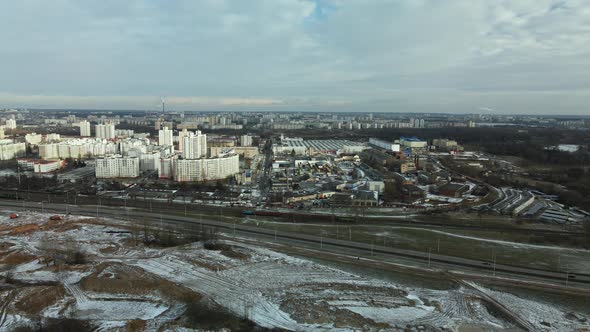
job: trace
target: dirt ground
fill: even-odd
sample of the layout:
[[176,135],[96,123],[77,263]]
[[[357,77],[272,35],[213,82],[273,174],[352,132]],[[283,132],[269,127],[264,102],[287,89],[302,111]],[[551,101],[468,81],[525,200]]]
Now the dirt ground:
[[83,278],[80,282],[80,288],[85,291],[97,293],[122,294],[129,295],[162,295],[171,300],[178,300],[182,302],[187,303],[200,300],[202,296],[199,294],[187,288],[164,279],[155,276],[146,272],[140,268],[116,263],[102,263],[97,266],[91,274]]
[[30,315],[39,315],[42,310],[52,305],[65,296],[65,291],[62,285],[56,285],[54,286],[37,286],[27,287],[23,289],[19,293],[15,300],[14,305],[17,309]]

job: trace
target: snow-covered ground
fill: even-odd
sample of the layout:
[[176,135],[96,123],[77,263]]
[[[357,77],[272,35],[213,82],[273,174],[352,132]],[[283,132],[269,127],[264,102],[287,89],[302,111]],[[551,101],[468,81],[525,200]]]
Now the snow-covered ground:
[[[405,286],[356,273],[352,273],[243,242],[226,241],[232,252],[204,249],[200,243],[165,249],[147,248],[143,244],[133,245],[133,234],[112,232],[126,230],[106,223],[121,224],[115,220],[96,221],[91,218],[76,217],[54,226],[47,225],[48,214],[29,213],[17,219],[0,218],[0,242],[7,244],[0,254],[6,257],[17,252],[25,257],[12,269],[14,278],[30,282],[55,281],[64,286],[65,296],[42,310],[37,317],[20,312],[10,304],[1,311],[0,332],[45,317],[68,317],[92,321],[100,331],[122,330],[128,320],[139,319],[151,322],[162,322],[150,327],[166,329],[166,321],[172,321],[182,313],[182,305],[154,294],[146,295],[90,292],[80,285],[94,274],[101,280],[119,279],[115,265],[143,271],[145,278],[155,278],[183,286],[211,300],[237,316],[246,317],[260,326],[298,331],[334,330],[339,331],[364,330],[370,331],[403,329],[407,325],[428,330],[458,330],[463,326],[475,326],[488,331],[513,327],[512,323],[493,315],[475,290],[463,287],[441,290]],[[480,290],[526,317],[535,326],[544,327],[543,321],[565,329],[587,327],[582,319],[574,320],[566,309],[547,303],[540,303],[478,286]],[[75,268],[60,271],[39,261],[48,244],[65,245],[73,240],[88,255],[89,263]],[[19,233],[14,230],[35,223],[39,228]],[[574,316],[584,318],[583,313]]]

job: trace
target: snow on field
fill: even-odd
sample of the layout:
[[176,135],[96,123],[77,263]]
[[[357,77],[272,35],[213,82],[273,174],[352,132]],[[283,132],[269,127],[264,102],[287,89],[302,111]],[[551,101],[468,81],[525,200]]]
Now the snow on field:
[[[492,315],[474,290],[462,288],[443,290],[403,287],[394,283],[347,272],[307,260],[279,253],[272,250],[238,241],[224,241],[232,250],[207,250],[199,243],[165,249],[147,248],[142,245],[130,245],[132,234],[116,232],[123,229],[85,219],[73,217],[57,228],[46,225],[49,215],[31,213],[15,220],[3,219],[2,242],[13,244],[7,250],[23,253],[23,261],[13,269],[15,278],[31,282],[46,281],[57,281],[64,285],[66,296],[40,312],[41,317],[71,317],[95,321],[98,331],[116,330],[124,325],[125,321],[137,318],[151,321],[173,320],[182,314],[183,307],[152,296],[128,296],[124,293],[103,294],[86,292],[80,288],[80,281],[95,271],[97,265],[103,264],[104,269],[97,273],[98,279],[108,282],[117,278],[117,269],[112,264],[142,269],[159,280],[164,279],[191,289],[239,316],[246,317],[264,327],[301,331],[334,330],[338,331],[394,329],[407,326],[427,326],[429,330],[458,330],[464,323],[484,329],[513,328],[512,324]],[[42,254],[47,242],[60,245],[72,239],[89,255],[91,263],[59,272],[32,257]],[[581,325],[558,323],[566,314],[559,308],[522,299],[506,293],[482,290],[540,325],[540,318],[549,319],[549,323],[567,329]],[[15,234],[11,228],[34,224],[39,224],[43,228]],[[13,326],[27,319],[12,313],[4,320]]]
[[573,315],[569,315],[556,306],[524,299],[515,295],[499,291],[488,289],[475,283],[469,283],[475,288],[492,297],[506,307],[533,325],[539,331],[587,331],[590,327],[590,323],[586,317]]
[[[291,330],[333,330],[335,323],[341,326],[344,322],[352,328],[360,328],[368,322],[381,323],[400,327],[416,322],[434,327],[455,328],[466,321],[494,327],[511,325],[493,318],[482,306],[478,317],[470,315],[473,310],[464,309],[471,294],[463,289],[460,294],[454,291],[425,293],[420,289],[410,290],[391,283],[367,278],[258,247],[235,243],[248,251],[251,256],[248,262],[216,271],[190,265],[172,254],[150,260],[138,260],[135,264],[152,273],[206,294],[221,305],[240,315],[245,315],[260,325],[268,327],[279,327]],[[314,314],[328,316],[332,321],[328,324],[320,318],[313,320],[308,317]],[[443,303],[442,312],[434,303]],[[428,296],[428,304],[422,299]],[[456,294],[450,298],[448,293]],[[486,317],[483,321],[479,317]]]

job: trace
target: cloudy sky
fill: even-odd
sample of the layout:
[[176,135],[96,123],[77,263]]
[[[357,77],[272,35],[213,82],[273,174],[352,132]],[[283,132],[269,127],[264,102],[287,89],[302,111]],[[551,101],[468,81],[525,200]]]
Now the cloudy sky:
[[206,0],[7,0],[0,3],[0,107],[103,108],[156,109],[163,95],[172,110],[276,110],[410,112],[590,114],[590,3],[586,0]]

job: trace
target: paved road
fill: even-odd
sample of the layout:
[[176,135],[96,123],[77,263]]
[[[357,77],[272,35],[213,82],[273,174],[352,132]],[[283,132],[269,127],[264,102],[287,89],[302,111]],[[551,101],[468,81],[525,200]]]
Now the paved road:
[[[44,204],[27,202],[25,208],[31,210],[39,210],[43,209],[47,212],[67,213],[105,217],[150,220],[157,223],[163,227],[169,226],[186,231],[194,230],[198,227],[214,227],[223,231],[230,236],[240,236],[287,245],[291,245],[306,248],[319,249],[326,252],[362,257],[369,257],[373,260],[424,267],[429,266],[443,270],[462,271],[469,273],[476,273],[491,276],[517,278],[524,281],[546,282],[557,285],[566,285],[566,280],[569,287],[590,288],[590,274],[573,274],[551,271],[496,264],[480,261],[416,251],[399,249],[356,242],[290,232],[272,230],[219,221],[218,217],[208,218],[160,214],[129,208],[98,206],[80,206],[60,204]],[[16,210],[23,210],[22,202],[0,200],[0,206],[10,207]]]

